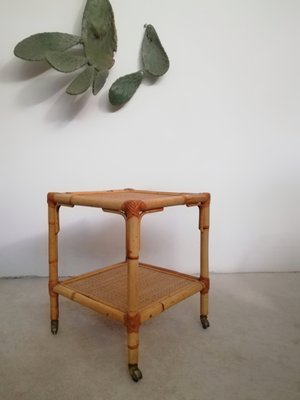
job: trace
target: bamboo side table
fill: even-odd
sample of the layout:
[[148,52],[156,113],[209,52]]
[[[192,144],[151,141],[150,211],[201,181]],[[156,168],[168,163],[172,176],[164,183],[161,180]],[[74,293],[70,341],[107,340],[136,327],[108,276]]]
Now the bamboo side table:
[[[210,326],[207,318],[208,310],[209,275],[208,262],[208,244],[210,193],[191,194],[187,193],[155,192],[129,189],[112,191],[53,193],[48,193],[49,233],[49,281],[51,332],[55,335],[58,331],[58,319],[59,315],[58,296],[62,295],[96,311],[121,322],[126,326],[128,334],[128,362],[129,372],[132,378],[136,382],[142,378],[142,374],[138,366],[139,328],[142,323],[195,293],[200,292],[200,319],[204,330]],[[85,206],[102,208],[103,211],[120,214],[125,218],[126,228],[126,260],[117,264],[103,268],[69,279],[60,281],[58,275],[58,252],[59,210],[61,206]],[[146,214],[161,211],[166,207],[179,205],[199,206],[200,254],[200,278],[163,268],[146,264],[139,262],[140,238],[140,225],[142,217]]]

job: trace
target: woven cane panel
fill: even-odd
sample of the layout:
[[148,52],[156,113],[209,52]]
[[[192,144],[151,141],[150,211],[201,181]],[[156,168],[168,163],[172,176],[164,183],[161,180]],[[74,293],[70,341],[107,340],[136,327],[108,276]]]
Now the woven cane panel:
[[[114,307],[124,312],[127,312],[127,266],[124,264],[94,275],[86,277],[76,281],[63,284],[76,292],[77,292]],[[161,299],[171,295],[176,292],[189,286],[194,286],[195,282],[189,280],[183,277],[171,275],[142,266],[138,268],[139,284],[139,309],[145,308],[151,304],[157,302]]]

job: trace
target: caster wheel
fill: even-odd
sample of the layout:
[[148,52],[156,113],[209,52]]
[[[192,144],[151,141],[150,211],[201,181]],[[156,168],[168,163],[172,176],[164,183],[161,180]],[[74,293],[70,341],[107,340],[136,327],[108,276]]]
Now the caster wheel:
[[58,320],[51,320],[51,333],[54,335],[56,335],[58,331]]
[[207,317],[208,316],[202,315],[201,314],[200,319],[203,329],[207,329],[210,325],[208,320]]
[[128,367],[129,369],[129,373],[132,378],[134,382],[138,382],[138,381],[143,378],[142,373],[138,367],[138,365],[136,364],[130,365],[129,363]]

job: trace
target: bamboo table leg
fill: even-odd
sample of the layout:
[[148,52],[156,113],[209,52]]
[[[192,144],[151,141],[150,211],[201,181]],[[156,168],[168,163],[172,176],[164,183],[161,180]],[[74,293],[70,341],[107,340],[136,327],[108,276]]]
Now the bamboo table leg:
[[200,216],[199,220],[200,238],[200,280],[205,284],[205,288],[201,291],[200,298],[200,320],[202,325],[204,329],[207,329],[210,325],[207,317],[208,313],[208,305],[209,279],[209,257],[208,252],[209,230],[209,219],[210,197],[206,202],[199,204],[199,212]]
[[52,201],[51,200],[51,195],[48,198],[48,213],[49,235],[49,284],[50,306],[51,330],[52,334],[57,334],[58,330],[59,307],[58,300],[58,294],[53,291],[54,286],[56,286],[58,282],[58,238],[57,238],[59,230],[59,206]]
[[125,319],[128,335],[128,366],[130,375],[135,382],[139,381],[142,377],[142,373],[138,367],[139,336],[140,318],[140,314],[138,310],[138,289],[139,285],[138,276],[139,261],[140,239],[141,202],[133,201],[129,201],[125,208],[126,222],[126,250],[128,285],[128,312]]

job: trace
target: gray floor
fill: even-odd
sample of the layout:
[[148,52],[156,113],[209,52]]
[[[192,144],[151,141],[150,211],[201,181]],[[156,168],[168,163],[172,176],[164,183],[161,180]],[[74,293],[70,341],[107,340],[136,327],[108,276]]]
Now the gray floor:
[[126,338],[124,327],[66,299],[61,299],[60,329],[57,336],[52,336],[49,330],[47,286],[47,279],[0,279],[0,307],[1,311],[0,346],[0,400],[70,399],[105,400],[133,399],[208,400],[300,400],[300,273],[286,274],[247,274],[213,275],[212,280],[210,318],[211,326],[206,332],[200,326],[198,318],[198,294],[168,310],[141,327],[140,364],[144,377],[138,384],[132,382],[127,373]]

